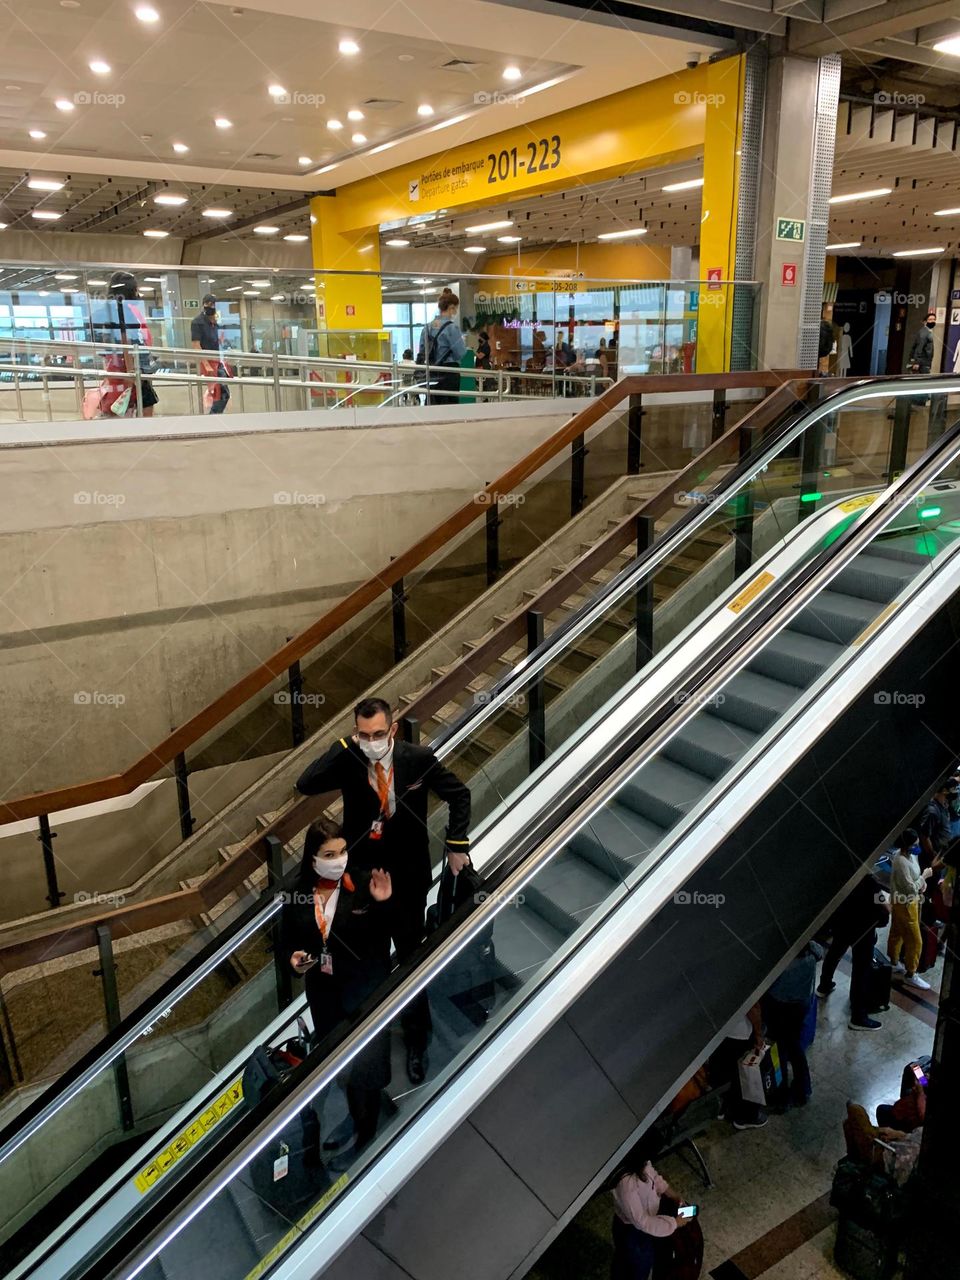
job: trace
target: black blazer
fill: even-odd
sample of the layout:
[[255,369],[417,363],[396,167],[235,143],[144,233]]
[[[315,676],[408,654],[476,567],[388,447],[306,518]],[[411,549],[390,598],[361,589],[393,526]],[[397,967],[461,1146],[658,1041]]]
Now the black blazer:
[[[358,1009],[391,973],[389,901],[381,904],[369,895],[369,875],[359,872],[351,876],[353,891],[342,882],[332,926],[325,946],[332,956],[333,972],[329,975],[323,974],[319,963],[305,974],[306,993],[310,1002],[318,1035],[322,1035]],[[325,943],[316,921],[311,887],[300,882],[293,895],[293,900],[284,906],[281,921],[281,955],[288,965],[294,951],[302,950],[319,959]]]
[[424,891],[431,883],[432,873],[427,822],[428,792],[432,792],[450,807],[445,839],[447,847],[458,852],[469,853],[468,833],[471,799],[468,787],[440,764],[431,748],[395,741],[393,759],[396,812],[385,824],[381,840],[369,840],[370,829],[380,812],[379,797],[369,781],[368,761],[352,738],[338,740],[325,754],[309,766],[295,784],[298,791],[307,795],[340,792],[343,798],[343,828],[348,850],[350,870],[380,867],[391,872],[394,879],[394,894]]

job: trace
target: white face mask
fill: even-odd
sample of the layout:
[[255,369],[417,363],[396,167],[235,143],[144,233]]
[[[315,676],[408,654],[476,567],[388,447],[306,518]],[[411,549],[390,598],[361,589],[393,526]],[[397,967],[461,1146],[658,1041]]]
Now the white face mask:
[[318,877],[331,881],[338,882],[344,874],[347,866],[348,856],[346,852],[334,858],[326,858],[318,854],[313,857],[313,868]]
[[377,741],[359,741],[360,748],[367,759],[372,762],[382,760],[392,748],[393,742],[392,735],[384,739]]

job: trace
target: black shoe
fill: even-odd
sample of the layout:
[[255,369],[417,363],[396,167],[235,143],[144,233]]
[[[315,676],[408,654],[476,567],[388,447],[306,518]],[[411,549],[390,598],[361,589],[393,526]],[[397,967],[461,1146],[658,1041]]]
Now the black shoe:
[[865,1017],[861,1019],[855,1019],[851,1018],[848,1024],[849,1029],[872,1031],[876,1031],[882,1028],[882,1023],[875,1019],[869,1017]]
[[420,1051],[413,1049],[407,1049],[407,1072],[411,1085],[418,1086],[424,1082],[428,1065],[428,1059],[426,1051]]
[[762,1112],[751,1119],[743,1119],[733,1122],[733,1127],[737,1130],[757,1129],[765,1126],[768,1122],[768,1117],[766,1113]]
[[821,983],[817,988],[817,996],[825,997],[832,993],[836,988],[836,983],[832,981],[827,984]]
[[323,1143],[323,1150],[327,1152],[339,1152],[352,1144],[355,1138],[355,1128],[351,1118],[347,1117],[330,1135]]

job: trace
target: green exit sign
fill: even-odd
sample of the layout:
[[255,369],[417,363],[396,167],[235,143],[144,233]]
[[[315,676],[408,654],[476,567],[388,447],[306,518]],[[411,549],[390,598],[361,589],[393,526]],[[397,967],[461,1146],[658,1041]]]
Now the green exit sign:
[[777,222],[776,239],[784,241],[803,242],[805,234],[805,223],[802,219],[778,218]]

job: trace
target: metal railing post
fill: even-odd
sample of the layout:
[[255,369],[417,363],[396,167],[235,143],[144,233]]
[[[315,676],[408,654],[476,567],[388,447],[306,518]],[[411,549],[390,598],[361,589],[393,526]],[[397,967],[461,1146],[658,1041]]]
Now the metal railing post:
[[715,388],[713,394],[711,441],[716,441],[724,434],[727,409],[726,393],[724,388]]
[[494,497],[487,508],[485,517],[486,555],[486,578],[488,586],[492,585],[500,575],[499,528],[501,523],[499,513],[499,501]]
[[189,786],[185,752],[180,752],[175,758],[174,764],[175,768],[176,787],[180,825],[182,839],[189,839],[193,831],[194,821],[191,811],[189,791]]
[[282,410],[281,396],[280,373],[278,355],[274,353],[272,359],[272,370],[274,393],[274,406],[277,413]]
[[0,1057],[2,1057],[3,1071],[9,1079],[8,1087],[13,1087],[16,1082],[23,1082],[24,1074],[18,1052],[13,1028],[3,991],[0,988],[0,1019],[3,1025],[3,1029],[0,1033]]
[[889,484],[906,468],[912,401],[912,396],[897,396],[894,407],[894,423],[891,438],[890,452],[886,479]]
[[306,740],[303,703],[303,681],[300,661],[296,660],[288,669],[288,685],[291,713],[291,722],[292,744],[295,749]]
[[582,511],[585,501],[585,460],[588,452],[585,445],[585,437],[582,433],[573,440],[571,447],[571,516],[575,516]]
[[53,422],[53,411],[49,385],[48,374],[44,372],[41,377],[43,391],[42,392],[44,400],[46,404],[47,414],[47,420]]
[[[112,1032],[120,1023],[121,1017],[111,930],[107,924],[98,924],[96,930],[98,947],[99,967],[93,974],[102,978],[103,994],[107,1029]],[[112,1065],[117,1092],[119,1111],[123,1130],[128,1131],[134,1128],[134,1118],[128,1072],[125,1055],[121,1053]]]
[[405,604],[406,598],[404,592],[404,585],[402,577],[391,588],[391,600],[394,652],[394,660],[398,665],[405,658],[407,650]]
[[22,388],[20,378],[20,366],[14,363],[14,385],[17,408],[18,420],[24,421],[24,413]]
[[[283,956],[281,947],[282,927],[282,912],[278,912],[270,926],[270,939],[274,957],[274,963],[278,1010],[284,1009],[293,999],[293,976],[289,964]],[[266,861],[268,893],[271,898],[283,890],[283,846],[276,836],[269,834],[264,837],[267,845],[267,856]]]
[[43,814],[38,818],[39,832],[38,839],[42,846],[45,877],[47,888],[46,898],[52,910],[58,908],[60,904],[60,899],[64,897],[64,892],[59,890],[56,866],[52,842],[58,835],[50,830],[49,815]]
[[[531,773],[545,761],[546,755],[545,704],[543,671],[531,681],[527,689],[529,753],[529,768]],[[532,653],[544,640],[544,616],[542,612],[529,609],[526,613],[527,635],[527,653]]]
[[627,464],[626,475],[638,475],[642,465],[641,460],[642,434],[642,418],[645,412],[642,405],[642,395],[636,394],[629,397],[628,404],[627,427]]
[[933,445],[943,435],[946,428],[947,402],[947,397],[945,393],[931,395],[930,399],[928,419],[928,434],[927,441],[928,447]]
[[801,463],[800,494],[798,498],[798,522],[815,514],[817,509],[817,500],[804,501],[804,495],[811,495],[819,491],[821,473],[823,465],[823,447],[825,431],[825,419],[821,419],[806,430],[803,435],[801,451]]
[[[654,575],[648,573],[638,586],[635,595],[636,652],[635,667],[638,672],[652,657],[654,650]],[[638,557],[644,554],[653,544],[656,535],[655,528],[656,523],[653,517],[639,515],[636,520],[636,549]]]
[[[754,482],[752,481],[739,492],[734,499],[736,513],[734,521],[734,574],[736,578],[747,571],[752,563],[753,553],[754,497]],[[739,433],[739,457],[741,461],[748,455],[751,445],[750,433],[742,429]]]
[[400,719],[400,731],[402,740],[412,745],[418,745],[421,739],[420,730],[420,724],[417,718],[410,716],[405,716]]

